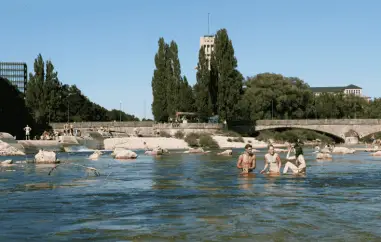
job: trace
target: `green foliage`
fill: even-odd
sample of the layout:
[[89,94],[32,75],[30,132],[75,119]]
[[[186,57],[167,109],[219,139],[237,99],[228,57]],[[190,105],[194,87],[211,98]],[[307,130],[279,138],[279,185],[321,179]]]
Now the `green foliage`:
[[0,132],[6,132],[11,134],[19,139],[24,137],[25,133],[23,129],[28,124],[32,129],[31,133],[35,134],[36,130],[42,129],[35,123],[33,118],[25,104],[24,99],[24,95],[14,86],[6,79],[0,77],[0,128],[1,128]]
[[213,53],[212,51],[211,68],[214,73],[212,77],[212,83],[217,83],[217,108],[220,118],[227,120],[231,120],[235,119],[239,109],[237,104],[240,101],[241,97],[243,81],[243,76],[237,69],[237,61],[234,55],[234,50],[231,39],[230,40],[226,29],[220,29],[215,36],[215,45]]
[[152,111],[155,120],[161,122],[167,122],[170,117],[174,117],[175,113],[180,110],[185,111],[192,111],[194,107],[194,98],[192,89],[184,76],[184,80],[181,75],[181,68],[178,56],[178,45],[172,40],[169,46],[161,37],[158,43],[158,51],[155,56],[155,64],[156,68],[153,75],[152,82],[152,90],[153,96]]
[[164,131],[160,131],[160,137],[163,137],[170,138],[171,136],[168,132]]
[[199,139],[199,145],[200,147],[207,148],[218,149],[219,147],[218,143],[209,135],[207,134],[202,134]]
[[197,147],[199,146],[198,139],[200,138],[200,134],[196,133],[190,133],[188,134],[187,134],[184,140],[187,142],[190,147]]
[[[75,84],[71,86],[62,84],[58,78],[58,74],[55,70],[53,64],[50,60],[45,63],[40,53],[35,60],[34,67],[34,73],[31,73],[28,81],[25,101],[31,112],[35,122],[43,129],[38,132],[43,131],[49,122],[61,122],[102,121],[120,120],[118,109],[109,111],[97,104],[90,101],[88,97],[87,98]],[[122,113],[122,121],[138,121],[139,119],[132,115]]]
[[183,139],[185,135],[184,132],[183,132],[180,130],[179,130],[175,133],[174,137],[175,135],[175,138],[179,139]]
[[296,129],[292,129],[290,130],[280,131],[268,130],[260,131],[258,136],[256,137],[258,140],[267,141],[270,139],[274,139],[276,141],[281,141],[296,142],[299,138],[300,140],[301,141],[312,141],[318,139],[322,141],[323,142],[331,142],[334,140],[330,137],[325,135],[311,130]]
[[209,62],[206,56],[205,51],[205,47],[201,47],[199,51],[199,60],[197,68],[197,72],[196,77],[197,81],[194,87],[195,99],[195,103],[196,109],[202,120],[206,120],[209,117],[214,113],[214,107],[215,103],[213,103],[212,97],[217,95],[216,91],[213,93],[212,91],[215,89],[212,89],[211,78],[209,68]]

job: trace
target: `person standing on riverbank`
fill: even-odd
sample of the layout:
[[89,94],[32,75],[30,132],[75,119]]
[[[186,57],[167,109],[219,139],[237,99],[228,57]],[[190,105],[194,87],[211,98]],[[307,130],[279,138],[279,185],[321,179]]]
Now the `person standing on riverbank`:
[[293,173],[293,174],[297,174],[302,173],[302,174],[306,173],[306,164],[303,153],[302,147],[300,145],[296,145],[295,148],[296,165],[290,162],[287,162],[282,173],[285,174],[288,172],[288,169],[291,169]]
[[30,131],[32,130],[27,124],[25,128],[24,127],[25,134],[25,138],[26,140],[30,140]]
[[248,174],[248,173],[253,171],[256,167],[256,157],[254,153],[253,155],[252,149],[252,145],[248,144],[245,147],[245,152],[239,156],[237,163],[237,168],[242,169],[242,173],[240,174]]
[[[265,156],[265,165],[264,169],[260,172],[262,174],[266,172],[266,173],[271,174],[280,174],[281,162],[281,160],[278,154],[276,153],[275,152],[274,147],[273,145],[269,145],[268,148],[268,152]],[[267,169],[267,173],[266,171]]]

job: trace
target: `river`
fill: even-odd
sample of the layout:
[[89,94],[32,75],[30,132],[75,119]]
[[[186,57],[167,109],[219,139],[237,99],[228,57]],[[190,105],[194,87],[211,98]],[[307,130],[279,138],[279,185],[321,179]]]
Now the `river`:
[[263,151],[258,154],[257,169],[252,177],[241,177],[235,166],[239,150],[234,150],[234,157],[220,157],[213,154],[200,155],[186,154],[172,154],[158,158],[141,154],[136,161],[121,161],[113,160],[108,153],[96,161],[89,161],[87,152],[58,155],[61,160],[68,160],[74,163],[97,168],[102,174],[98,177],[86,172],[82,167],[68,165],[59,167],[48,175],[52,165],[42,165],[24,164],[13,167],[1,168],[0,177],[0,241],[267,241],[381,241],[381,158],[375,158],[364,152],[353,155],[336,155],[333,161],[318,162],[313,159],[312,150],[306,150],[307,177],[295,177],[287,174],[276,178],[258,174],[263,167]]

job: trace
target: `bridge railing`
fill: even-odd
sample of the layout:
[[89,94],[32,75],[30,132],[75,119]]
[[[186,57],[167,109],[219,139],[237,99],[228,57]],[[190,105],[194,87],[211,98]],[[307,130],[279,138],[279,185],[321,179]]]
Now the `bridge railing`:
[[[125,122],[82,122],[72,123],[74,128],[85,129],[99,128],[101,127],[105,128],[134,127],[151,127],[159,129],[169,129],[173,128],[186,129],[222,129],[224,124],[206,123],[158,123],[156,124],[152,121],[127,121]],[[51,123],[52,129],[63,129],[65,124],[66,123]]]
[[175,128],[184,129],[221,129],[223,128],[223,124],[207,123],[158,123],[160,124],[155,124],[154,123],[153,128],[160,129],[171,129]]
[[[101,127],[105,128],[122,127],[152,127],[154,123],[153,121],[133,121],[115,122],[111,121],[113,122],[80,122],[72,123],[75,129],[76,128],[80,128],[84,129],[89,128],[97,128]],[[65,124],[66,123],[50,123],[53,129],[63,129]]]
[[285,125],[285,126],[292,125],[377,125],[381,124],[381,120],[379,119],[303,119],[305,120],[302,119],[298,120],[257,120],[256,122],[256,126],[260,126]]

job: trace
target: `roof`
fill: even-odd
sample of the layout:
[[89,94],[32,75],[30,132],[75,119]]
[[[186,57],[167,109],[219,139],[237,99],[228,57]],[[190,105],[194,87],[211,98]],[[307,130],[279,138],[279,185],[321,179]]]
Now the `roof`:
[[351,84],[347,86],[331,87],[312,87],[310,88],[312,92],[340,92],[345,90],[346,89],[362,89],[362,88],[352,84]]

